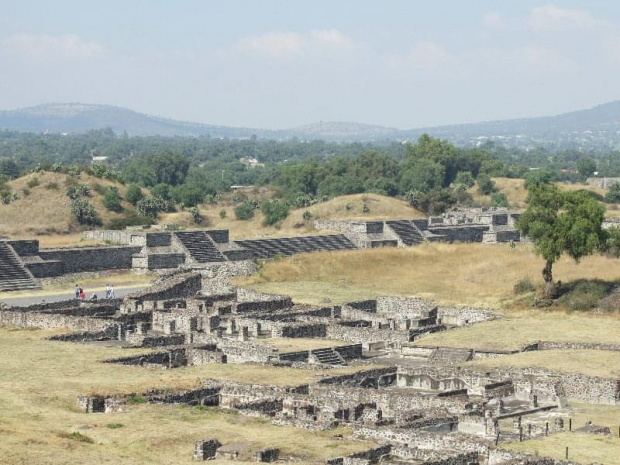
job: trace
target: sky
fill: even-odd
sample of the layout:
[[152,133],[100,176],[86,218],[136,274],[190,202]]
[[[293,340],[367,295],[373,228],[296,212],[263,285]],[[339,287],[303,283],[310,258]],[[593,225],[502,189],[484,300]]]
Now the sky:
[[53,102],[76,102],[117,105],[156,116],[219,125],[280,129],[322,121],[352,121],[406,129],[439,125],[558,114],[620,99],[620,2],[616,0],[562,1],[551,2],[522,0],[119,0],[0,0],[0,111]]

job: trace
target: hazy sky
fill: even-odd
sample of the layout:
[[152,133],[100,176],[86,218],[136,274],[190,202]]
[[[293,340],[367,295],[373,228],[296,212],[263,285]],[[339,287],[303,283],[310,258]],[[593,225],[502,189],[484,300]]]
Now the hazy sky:
[[113,104],[157,115],[212,124],[273,128],[283,128],[319,121],[355,121],[403,128],[552,114],[588,107],[620,98],[620,4],[619,0],[558,1],[554,4],[527,0],[373,0],[37,0],[0,0],[0,109],[11,109],[49,102],[79,102]]

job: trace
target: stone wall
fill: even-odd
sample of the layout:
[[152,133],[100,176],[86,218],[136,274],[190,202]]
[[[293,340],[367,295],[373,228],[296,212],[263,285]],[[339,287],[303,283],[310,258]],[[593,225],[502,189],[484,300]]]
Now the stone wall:
[[606,189],[609,189],[612,185],[616,183],[620,183],[620,178],[616,177],[603,177],[599,178],[587,178],[586,183],[591,186],[598,187]]
[[498,317],[496,313],[489,309],[470,307],[448,307],[440,306],[438,309],[438,320],[443,324],[461,326],[468,325],[485,321],[497,319]]
[[39,240],[10,240],[6,243],[11,246],[18,256],[22,257],[25,256],[38,255],[39,251]]
[[63,273],[71,273],[117,269],[131,269],[132,265],[132,256],[140,252],[141,247],[137,246],[119,246],[117,247],[88,247],[68,249],[46,249],[39,252],[40,257],[44,260],[56,260],[63,263]]
[[44,278],[60,276],[64,273],[64,265],[62,261],[56,260],[49,260],[47,261],[42,261],[30,262],[24,263],[25,267],[30,271],[35,278]]

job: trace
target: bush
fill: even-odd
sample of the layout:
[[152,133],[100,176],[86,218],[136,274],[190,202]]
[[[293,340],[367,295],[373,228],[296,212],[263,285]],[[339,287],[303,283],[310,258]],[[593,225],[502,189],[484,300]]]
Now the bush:
[[306,222],[310,221],[310,220],[313,216],[311,212],[307,210],[303,212],[303,220]]
[[518,295],[533,292],[536,290],[536,286],[530,277],[525,277],[516,283],[514,287],[514,293]]
[[615,184],[611,185],[604,199],[606,203],[620,203],[620,183],[613,183]]
[[112,220],[106,224],[106,229],[117,230],[123,230],[127,227],[134,226],[146,226],[154,224],[154,221],[150,218],[138,215],[136,212],[127,212],[123,217]]
[[221,211],[220,209],[219,215],[221,219],[225,219],[227,216],[227,211],[223,209]]
[[189,209],[189,211],[193,218],[194,223],[199,224],[203,223],[203,219],[198,208],[197,207],[193,207]]
[[80,224],[91,225],[101,225],[101,220],[94,206],[83,197],[78,198],[74,199],[71,205],[71,212]]
[[289,214],[289,206],[285,203],[281,201],[277,200],[268,200],[263,203],[261,210],[265,217],[264,222],[266,225],[271,226],[285,219]]
[[[85,185],[78,184],[74,184],[69,186],[67,190],[66,195],[73,200],[84,197],[87,197],[91,195],[91,190],[89,186]],[[47,189],[50,188],[48,183]],[[58,188],[57,184],[55,188]]]
[[60,433],[59,436],[63,438],[68,439],[75,441],[84,443],[93,444],[94,440],[91,438],[78,432],[74,432],[72,433]]
[[368,213],[370,212],[370,208],[369,207],[365,202],[362,207],[362,213]]
[[137,204],[144,196],[141,189],[139,185],[135,184],[129,184],[126,194],[126,200],[133,205],[137,205]]
[[508,199],[505,193],[493,193],[491,197],[492,201],[492,206],[494,207],[498,207],[507,208],[509,205]]
[[125,425],[121,423],[108,423],[106,426],[107,428],[112,429],[118,429],[123,427]]
[[32,189],[40,185],[40,182],[38,178],[36,177],[34,177],[27,182],[27,187]]
[[430,215],[436,215],[444,213],[456,205],[457,201],[456,195],[454,193],[451,189],[441,188],[436,188],[425,194],[419,194],[420,196],[418,201],[418,209]]
[[108,210],[116,212],[120,212],[124,209],[121,204],[121,199],[118,188],[114,186],[111,186],[106,189],[103,200],[103,204]]
[[238,220],[249,220],[254,217],[255,211],[258,207],[258,202],[254,200],[248,199],[234,209],[235,215]]
[[59,185],[55,182],[50,182],[44,187],[49,190],[57,190],[59,189]]
[[497,191],[497,188],[494,181],[486,174],[482,174],[477,177],[478,189],[479,193],[483,195],[489,195]]
[[158,216],[159,212],[165,212],[168,208],[168,203],[160,197],[147,196],[138,201],[136,206],[138,214],[149,218],[156,219]]
[[127,398],[127,404],[134,405],[139,404],[143,404],[148,403],[148,399],[142,396],[136,395],[134,395]]
[[471,172],[467,171],[462,171],[457,174],[457,175],[454,181],[454,184],[458,186],[459,185],[465,186],[466,188],[470,188],[474,186],[475,184],[475,180]]
[[597,307],[602,298],[606,296],[609,291],[609,286],[601,282],[587,281],[581,281],[574,285],[572,289],[559,298],[559,303],[573,311],[584,311],[593,309]]
[[24,188],[23,187],[22,192],[24,196],[28,196],[30,193],[30,189],[26,188]]

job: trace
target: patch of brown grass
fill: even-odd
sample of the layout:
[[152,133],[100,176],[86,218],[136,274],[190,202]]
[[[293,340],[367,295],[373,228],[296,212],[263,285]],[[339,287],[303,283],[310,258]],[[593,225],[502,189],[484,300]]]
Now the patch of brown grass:
[[[620,353],[600,350],[547,350],[526,352],[502,357],[476,360],[467,363],[463,366],[483,367],[485,368],[510,367],[520,368],[529,367],[541,368],[555,371],[586,374],[584,375],[616,379],[620,378]],[[575,334],[575,326],[573,321],[563,332],[564,337],[583,337],[587,335],[589,339],[613,341],[615,336],[620,333],[620,322],[615,322],[612,328],[595,328],[591,326],[586,329],[581,328],[582,334]],[[603,330],[597,332],[596,329]]]
[[[215,437],[225,444],[236,441],[248,444],[253,448],[280,447],[284,455],[297,455],[309,462],[350,453],[371,447],[369,443],[334,439],[331,435],[348,432],[344,430],[315,433],[296,428],[274,426],[267,420],[246,417],[217,409],[200,409],[170,405],[133,405],[124,413],[103,416],[80,413],[75,408],[76,396],[85,393],[141,392],[152,387],[195,388],[206,378],[232,379],[246,382],[291,385],[311,381],[322,372],[249,365],[214,365],[167,370],[125,366],[99,363],[103,359],[128,355],[141,351],[49,341],[43,339],[58,331],[28,331],[0,328],[0,407],[2,411],[0,422],[0,453],[5,463],[32,463],[93,465],[106,462],[140,464],[193,464],[192,452],[195,441]],[[74,440],[77,432],[93,440],[93,444]],[[124,424],[123,428],[107,428],[111,421]]]
[[[302,254],[286,259],[266,263],[257,275],[238,280],[244,285],[248,285],[264,291],[290,294],[299,301],[315,302],[326,298],[335,303],[340,303],[352,294],[358,293],[365,298],[383,294],[426,297],[447,304],[488,305],[498,307],[511,303],[513,299],[513,287],[521,279],[528,276],[540,281],[543,260],[535,256],[528,245],[519,245],[515,251],[505,245],[425,243],[412,248],[370,249],[332,253],[318,253]],[[610,281],[620,281],[620,269],[618,260],[596,255],[584,259],[578,264],[567,258],[560,259],[554,267],[554,278],[567,282],[579,279],[598,279]]]

